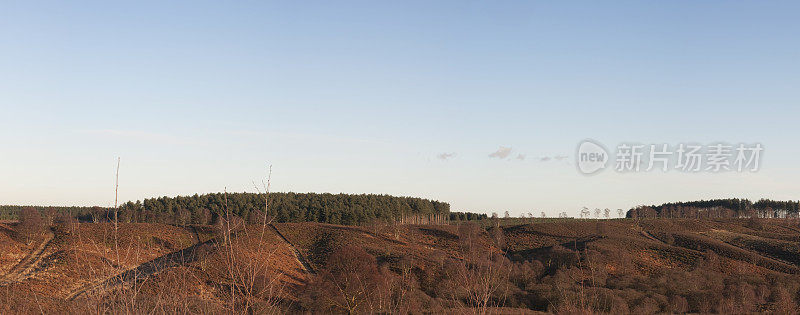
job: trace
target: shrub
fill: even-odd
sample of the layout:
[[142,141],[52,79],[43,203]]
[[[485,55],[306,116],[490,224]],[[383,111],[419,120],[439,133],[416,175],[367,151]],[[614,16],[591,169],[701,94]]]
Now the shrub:
[[79,223],[77,219],[73,217],[66,214],[61,213],[55,216],[54,222],[55,224],[55,229],[61,233],[70,234],[74,233],[76,228]]
[[688,311],[688,301],[683,297],[679,295],[674,295],[670,298],[669,303],[669,311],[673,313],[684,313]]
[[20,221],[16,230],[18,240],[22,242],[29,242],[39,237],[45,233],[47,227],[39,212],[33,208],[23,208],[20,214]]
[[395,294],[405,283],[398,283],[397,277],[386,268],[379,268],[374,257],[359,247],[351,246],[344,246],[331,254],[325,267],[307,286],[304,302],[307,308],[313,311],[323,313],[368,313],[389,312],[403,302],[398,298],[403,295]]

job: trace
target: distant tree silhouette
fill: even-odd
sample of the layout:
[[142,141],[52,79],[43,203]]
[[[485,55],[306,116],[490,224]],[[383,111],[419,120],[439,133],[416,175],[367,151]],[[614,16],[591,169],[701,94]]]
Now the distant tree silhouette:
[[[363,225],[368,224],[376,219],[390,222],[413,217],[424,218],[425,222],[449,216],[449,204],[442,202],[418,198],[363,194],[359,195],[338,194],[294,193],[270,193],[266,199],[264,194],[246,193],[228,193],[227,198],[231,214],[253,222],[258,221],[256,216],[260,215],[262,220],[266,201],[270,205],[266,216],[276,222],[319,222],[348,225]],[[120,209],[131,211],[138,222],[182,223],[186,218],[186,223],[205,224],[216,219],[222,212],[224,199],[221,193],[201,195],[152,198],[137,202],[129,202],[121,205]],[[181,216],[188,210],[189,216]]]
[[667,203],[656,206],[639,206],[629,210],[626,216],[630,218],[636,217],[643,218],[657,217],[662,218],[743,218],[748,217],[777,218],[799,217],[800,205],[797,201],[778,201],[763,199],[753,202],[747,199],[731,198],[733,199],[718,199]]

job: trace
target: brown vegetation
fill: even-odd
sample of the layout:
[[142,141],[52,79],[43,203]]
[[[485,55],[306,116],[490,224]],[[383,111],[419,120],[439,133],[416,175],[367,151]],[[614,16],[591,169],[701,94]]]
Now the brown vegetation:
[[16,232],[17,240],[21,242],[28,243],[41,238],[47,231],[48,224],[38,211],[32,208],[23,208],[20,214],[20,220],[15,230]]
[[527,310],[557,313],[751,313],[755,312],[796,313],[800,287],[799,262],[794,258],[800,237],[796,222],[781,220],[708,220],[674,219],[586,221],[565,220],[518,225],[490,224],[487,229],[477,224],[441,225],[374,225],[359,227],[312,223],[269,224],[269,219],[248,218],[252,225],[234,216],[224,217],[215,227],[120,223],[116,232],[112,223],[78,223],[54,217],[53,239],[34,260],[30,256],[43,240],[33,241],[35,235],[49,231],[33,214],[27,222],[0,227],[0,245],[10,250],[0,260],[0,272],[5,273],[23,260],[31,262],[29,272],[0,288],[0,313],[274,313],[297,312],[326,313],[519,313]]

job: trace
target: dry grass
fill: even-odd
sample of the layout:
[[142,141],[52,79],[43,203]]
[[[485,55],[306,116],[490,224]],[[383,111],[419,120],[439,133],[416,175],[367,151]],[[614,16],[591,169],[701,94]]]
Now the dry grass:
[[[275,313],[308,311],[304,298],[308,283],[323,281],[296,260],[292,245],[319,271],[329,270],[332,255],[346,247],[363,250],[375,263],[371,267],[382,277],[368,279],[382,292],[371,309],[390,309],[392,305],[408,310],[495,313],[525,308],[562,313],[608,312],[612,313],[689,312],[742,312],[792,309],[800,285],[794,260],[778,261],[774,257],[797,246],[800,233],[776,221],[766,221],[754,229],[743,220],[614,220],[606,222],[566,220],[502,227],[504,244],[492,243],[493,237],[484,229],[470,230],[464,226],[419,226],[415,225],[352,227],[311,223],[289,223],[273,225],[289,240],[285,242],[267,224],[241,225],[231,217],[229,232],[209,227],[180,227],[158,224],[119,224],[115,246],[113,223],[81,223],[72,232],[60,230],[29,278],[0,288],[0,313]],[[3,264],[13,264],[29,252],[30,246],[12,239],[13,225],[0,228],[0,246],[17,255]],[[190,259],[160,261],[156,259],[191,247],[198,242],[208,242]],[[122,273],[155,261],[151,271],[117,281],[109,281]],[[499,250],[507,244],[508,252]]]

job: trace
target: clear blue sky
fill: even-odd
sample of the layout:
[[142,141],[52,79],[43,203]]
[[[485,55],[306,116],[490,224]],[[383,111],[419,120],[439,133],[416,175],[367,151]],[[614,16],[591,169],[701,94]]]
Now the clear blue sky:
[[[138,1],[123,4],[106,1],[2,1],[0,11],[0,204],[112,205],[115,157],[122,156],[120,195],[122,200],[222,191],[254,191],[251,181],[266,177],[266,164],[274,164],[274,191],[374,193],[420,196],[452,202],[453,210],[574,213],[582,206],[618,208],[676,200],[718,197],[800,199],[797,136],[800,132],[800,6],[795,2],[730,1],[608,2],[423,1],[303,2]],[[579,175],[572,162],[576,144],[587,137],[612,145],[622,141],[650,143],[693,141],[761,142],[765,147],[762,171],[754,174],[606,173],[590,177]],[[487,157],[501,146],[513,148],[511,158],[502,160]],[[565,161],[539,160],[560,155],[571,157]],[[447,160],[437,157],[442,153],[455,153]]]

